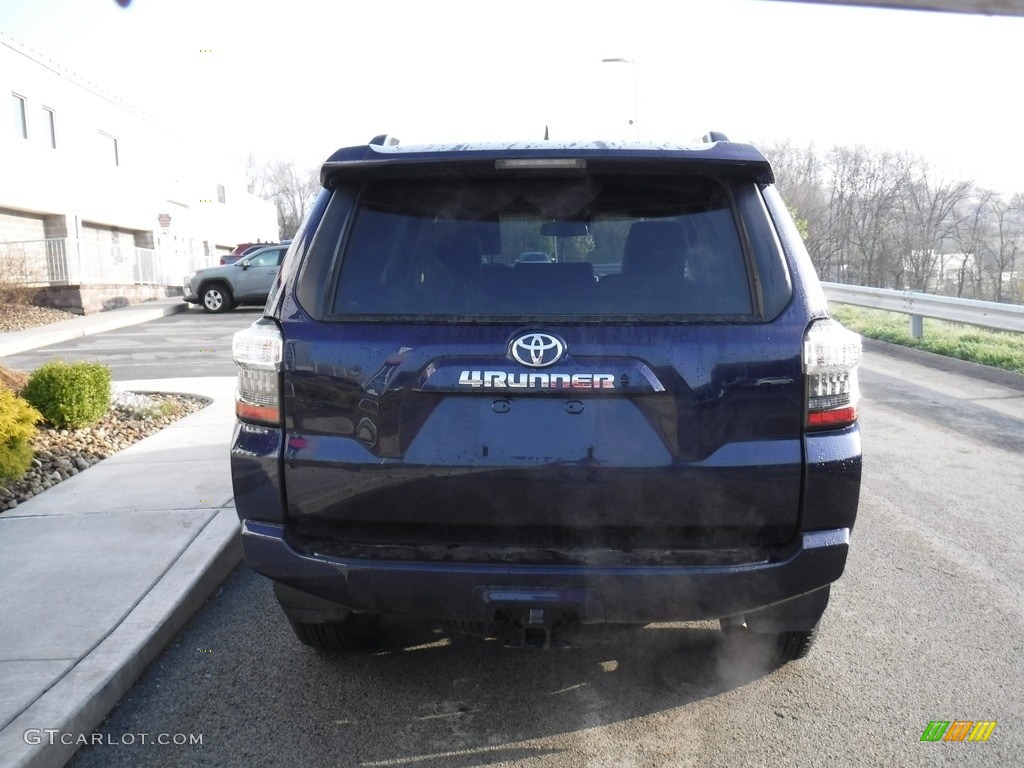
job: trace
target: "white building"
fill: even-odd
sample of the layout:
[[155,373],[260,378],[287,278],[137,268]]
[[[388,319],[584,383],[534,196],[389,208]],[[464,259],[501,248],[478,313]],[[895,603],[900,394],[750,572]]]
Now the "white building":
[[10,118],[0,121],[0,283],[20,283],[44,287],[45,302],[84,313],[166,294],[168,287],[176,289],[187,272],[217,263],[219,256],[239,243],[278,240],[277,214],[274,205],[247,193],[243,179],[209,161],[149,120],[146,115],[0,33],[0,94]]

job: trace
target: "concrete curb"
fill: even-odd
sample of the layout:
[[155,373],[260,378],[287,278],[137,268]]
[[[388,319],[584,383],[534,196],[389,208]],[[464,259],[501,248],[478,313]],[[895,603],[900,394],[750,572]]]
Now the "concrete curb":
[[942,355],[928,351],[872,339],[862,336],[864,350],[923,365],[950,373],[960,374],[1009,388],[1024,391],[1024,375],[998,368]]
[[152,301],[95,314],[78,317],[45,326],[7,333],[0,334],[0,358],[21,353],[72,339],[143,323],[188,310],[189,305],[180,298],[172,298]]
[[[148,665],[158,656],[242,559],[238,521],[234,509],[225,509],[216,513],[190,545],[126,617],[96,648],[0,733],[0,765],[16,768],[62,768],[83,744],[60,744],[61,733],[69,739],[90,738],[95,729],[131,688]],[[51,746],[47,733],[41,734],[42,744],[26,744],[26,734],[39,729],[53,729],[59,732]]]
[[[22,596],[0,604],[0,664],[10,679],[0,686],[0,700],[8,718],[0,733],[1,768],[59,768],[93,737],[94,730],[242,559],[238,520],[234,509],[227,463],[233,408],[233,376],[202,379],[139,380],[125,383],[129,389],[193,394],[210,399],[210,405],[0,516],[0,573],[8,583],[21,583]],[[40,665],[59,665],[56,669],[34,675]],[[162,474],[139,489],[139,478]],[[118,549],[109,537],[114,533],[121,539]],[[136,493],[124,492],[125,486],[136,486]],[[93,538],[77,538],[80,529]]]

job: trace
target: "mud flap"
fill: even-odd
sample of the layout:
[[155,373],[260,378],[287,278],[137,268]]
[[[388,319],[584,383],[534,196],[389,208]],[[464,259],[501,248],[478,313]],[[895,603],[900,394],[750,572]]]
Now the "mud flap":
[[351,612],[346,608],[306,593],[284,584],[274,581],[273,586],[274,592],[278,602],[289,621],[304,623],[320,623],[338,621],[344,621]]
[[826,609],[830,592],[830,584],[806,594],[764,608],[749,612],[744,615],[746,626],[752,631],[762,633],[776,633],[796,631],[809,631],[815,627]]

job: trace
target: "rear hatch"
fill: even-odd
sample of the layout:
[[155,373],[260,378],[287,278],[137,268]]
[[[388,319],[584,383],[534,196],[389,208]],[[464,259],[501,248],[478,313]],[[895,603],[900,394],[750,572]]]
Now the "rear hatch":
[[631,171],[554,173],[521,167],[513,174],[448,173],[442,176],[338,181],[290,295],[278,314],[283,340],[284,477],[292,537],[324,553],[445,559],[592,562],[604,552],[643,553],[644,562],[706,552],[732,551],[739,561],[794,538],[800,509],[804,401],[800,349],[808,319],[792,303],[788,275],[754,178],[735,172],[716,174],[703,167],[653,175]]

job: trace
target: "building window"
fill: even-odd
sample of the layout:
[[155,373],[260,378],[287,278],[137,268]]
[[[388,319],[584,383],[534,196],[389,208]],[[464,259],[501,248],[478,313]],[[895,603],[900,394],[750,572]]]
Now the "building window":
[[15,130],[17,135],[24,139],[28,139],[28,129],[26,103],[26,99],[20,95],[12,93],[13,105],[13,113],[15,124]]
[[222,204],[226,203],[225,186],[218,183],[217,188],[217,198],[218,202]]
[[101,141],[106,144],[111,155],[107,156],[112,157],[114,166],[120,166],[119,155],[118,139],[115,137],[102,131],[98,131],[101,137]]
[[44,126],[48,127],[48,135],[51,148],[56,149],[57,145],[56,139],[55,120],[55,111],[51,108],[44,106],[42,107],[44,122]]

